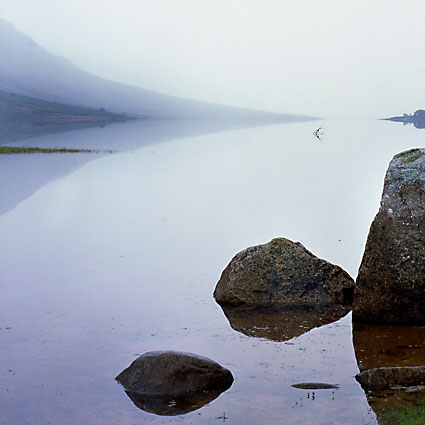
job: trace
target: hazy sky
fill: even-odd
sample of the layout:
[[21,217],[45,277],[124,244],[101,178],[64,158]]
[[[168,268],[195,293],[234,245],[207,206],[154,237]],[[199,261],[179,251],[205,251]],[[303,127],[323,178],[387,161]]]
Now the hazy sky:
[[333,0],[92,0],[0,0],[0,15],[50,51],[69,58],[78,66],[92,73],[111,79],[174,95],[227,104],[282,112],[311,114],[326,117],[378,117],[425,108],[425,0],[369,0],[365,1]]

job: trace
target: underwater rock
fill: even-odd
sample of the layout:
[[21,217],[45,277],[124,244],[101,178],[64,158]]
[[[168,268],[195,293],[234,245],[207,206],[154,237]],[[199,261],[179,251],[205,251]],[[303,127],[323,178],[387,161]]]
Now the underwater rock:
[[356,375],[355,377],[365,391],[379,391],[394,386],[414,386],[423,385],[425,382],[425,366],[413,366],[409,367],[386,367],[367,370]]
[[330,306],[351,304],[354,287],[354,282],[348,274],[341,268],[317,257],[309,251],[299,242],[295,243],[285,238],[276,238],[268,243],[248,248],[235,255],[223,272],[214,292],[215,299],[221,305],[242,305],[260,307],[307,308],[321,308]]
[[380,208],[371,226],[358,275],[354,297],[353,312],[353,320],[374,323],[401,324],[425,324],[425,155],[425,149],[412,149],[395,156],[389,165],[386,175]]
[[148,352],[139,357],[115,378],[124,388],[127,394],[137,406],[147,411],[158,414],[167,415],[181,414],[198,408],[215,398],[222,392],[230,388],[233,382],[233,377],[230,371],[212,360],[195,354],[170,351],[158,351],[154,352]]
[[339,385],[334,384],[322,383],[300,383],[296,384],[293,384],[292,387],[299,389],[311,390],[332,389],[339,389]]

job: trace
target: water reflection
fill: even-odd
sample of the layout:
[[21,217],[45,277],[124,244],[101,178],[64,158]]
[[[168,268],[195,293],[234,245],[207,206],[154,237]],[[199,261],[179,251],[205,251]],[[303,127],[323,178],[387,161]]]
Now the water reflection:
[[[420,366],[425,364],[425,326],[397,326],[371,325],[360,323],[353,323],[353,339],[355,354],[360,371],[381,367],[404,366]],[[392,423],[387,417],[389,412],[395,409],[400,409],[423,405],[425,394],[424,388],[419,387],[411,388],[394,387],[386,390],[376,391],[367,393],[367,401],[377,416],[380,424]]]
[[355,353],[360,371],[379,367],[400,366],[419,366],[425,364],[425,326],[395,326],[371,325],[360,323],[353,323],[353,338]]
[[[423,144],[422,136],[413,128],[379,121],[359,124],[353,133],[353,123],[327,122],[326,144],[317,143],[312,135],[316,123],[275,126],[218,134],[148,146],[130,154],[108,154],[71,173],[72,161],[93,159],[92,155],[43,155],[0,158],[0,175],[7,164],[9,179],[3,179],[2,200],[11,194],[19,181],[34,190],[31,179],[20,179],[20,173],[31,174],[28,167],[39,162],[31,178],[36,181],[45,172],[46,182],[66,164],[68,176],[44,187],[0,219],[2,268],[0,283],[2,294],[0,325],[0,360],[4,367],[0,387],[1,424],[14,425],[65,425],[134,423],[215,424],[223,413],[234,425],[281,424],[283,419],[287,424],[371,424],[365,394],[353,377],[357,371],[352,344],[350,315],[334,323],[317,328],[285,343],[247,337],[231,329],[211,294],[223,265],[238,250],[283,235],[299,240],[323,258],[340,265],[355,276],[371,221],[379,205],[383,176],[394,153]],[[237,378],[232,388],[201,409],[185,415],[165,418],[136,409],[110,377],[131,355],[164,348],[198,353],[216,359],[233,370]],[[107,143],[133,148],[153,139],[130,123],[39,138],[39,144],[103,149]],[[333,383],[341,385],[332,400],[332,390],[316,391],[312,402],[312,391],[293,388],[293,384],[305,382]],[[359,174],[359,163],[365,171]]]
[[85,164],[106,155],[108,151],[120,152],[133,150],[175,139],[183,138],[258,125],[262,125],[262,121],[254,121],[250,123],[228,120],[212,120],[200,119],[196,120],[180,119],[148,119],[150,120],[114,121],[115,125],[109,125],[105,128],[87,123],[64,124],[60,126],[23,127],[14,131],[12,135],[1,134],[7,123],[0,123],[0,145],[27,147],[79,149],[98,151],[96,155],[91,156],[83,155],[74,155],[70,157],[58,155],[47,158],[40,156],[29,158],[0,158],[0,192],[2,196],[0,200],[0,215],[14,208],[18,203],[27,198],[50,181],[63,177],[78,169]]
[[191,393],[180,396],[156,396],[134,392],[126,391],[127,396],[131,399],[135,406],[144,411],[158,415],[165,416],[173,416],[185,414],[197,410],[216,399],[222,393],[230,388],[232,384],[225,384],[223,387],[209,390],[204,390]]
[[337,307],[333,309],[325,310],[284,310],[258,309],[243,307],[221,306],[232,328],[236,331],[251,337],[262,338],[278,342],[283,342],[303,334],[314,328],[328,324],[338,320],[344,316],[350,311],[350,307]]
[[8,120],[0,120],[0,141],[2,144],[12,142],[20,142],[28,139],[67,132],[72,132],[78,130],[82,130],[94,127],[103,128],[112,124],[127,122],[124,120],[113,119],[98,121],[92,120],[68,122],[55,121],[51,120],[47,122],[31,121],[26,121],[12,122]]
[[424,129],[425,127],[425,110],[416,110],[413,115],[412,113],[411,115],[405,113],[403,116],[399,116],[388,118],[387,119],[387,120],[397,122],[402,122],[403,124],[404,125],[413,124],[415,128],[420,129]]

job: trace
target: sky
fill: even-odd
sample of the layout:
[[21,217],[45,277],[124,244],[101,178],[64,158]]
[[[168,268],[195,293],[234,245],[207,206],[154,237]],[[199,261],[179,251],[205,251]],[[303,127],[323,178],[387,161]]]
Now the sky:
[[102,77],[173,95],[224,104],[279,112],[305,114],[323,117],[353,119],[382,117],[410,112],[425,106],[425,0],[332,0],[40,0],[0,0],[0,17],[12,23],[46,49],[69,59],[80,68]]

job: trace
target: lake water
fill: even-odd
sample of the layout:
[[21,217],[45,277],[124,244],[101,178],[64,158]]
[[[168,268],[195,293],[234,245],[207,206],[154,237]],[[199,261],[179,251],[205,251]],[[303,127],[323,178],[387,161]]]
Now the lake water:
[[[299,322],[305,333],[291,339],[268,338],[264,333],[248,335],[233,329],[221,308],[211,296],[221,273],[236,252],[279,236],[301,242],[317,256],[340,265],[355,278],[370,224],[378,209],[386,167],[395,153],[414,147],[425,147],[424,133],[414,128],[384,121],[329,121],[325,120],[233,130],[204,134],[189,123],[165,126],[160,123],[130,123],[29,139],[19,145],[113,149],[115,153],[28,155],[1,156],[0,161],[0,252],[1,260],[0,277],[0,424],[5,425],[47,425],[220,424],[373,424],[377,422],[363,391],[353,377],[359,371],[353,345],[350,314],[334,322],[314,328]],[[139,355],[152,350],[174,350],[191,352],[212,358],[231,370],[235,378],[233,386],[208,405],[182,416],[158,416],[137,408],[113,378]],[[304,390],[290,387],[299,382],[322,382],[340,385],[336,390]],[[319,125],[325,129],[321,142],[312,133]]]

